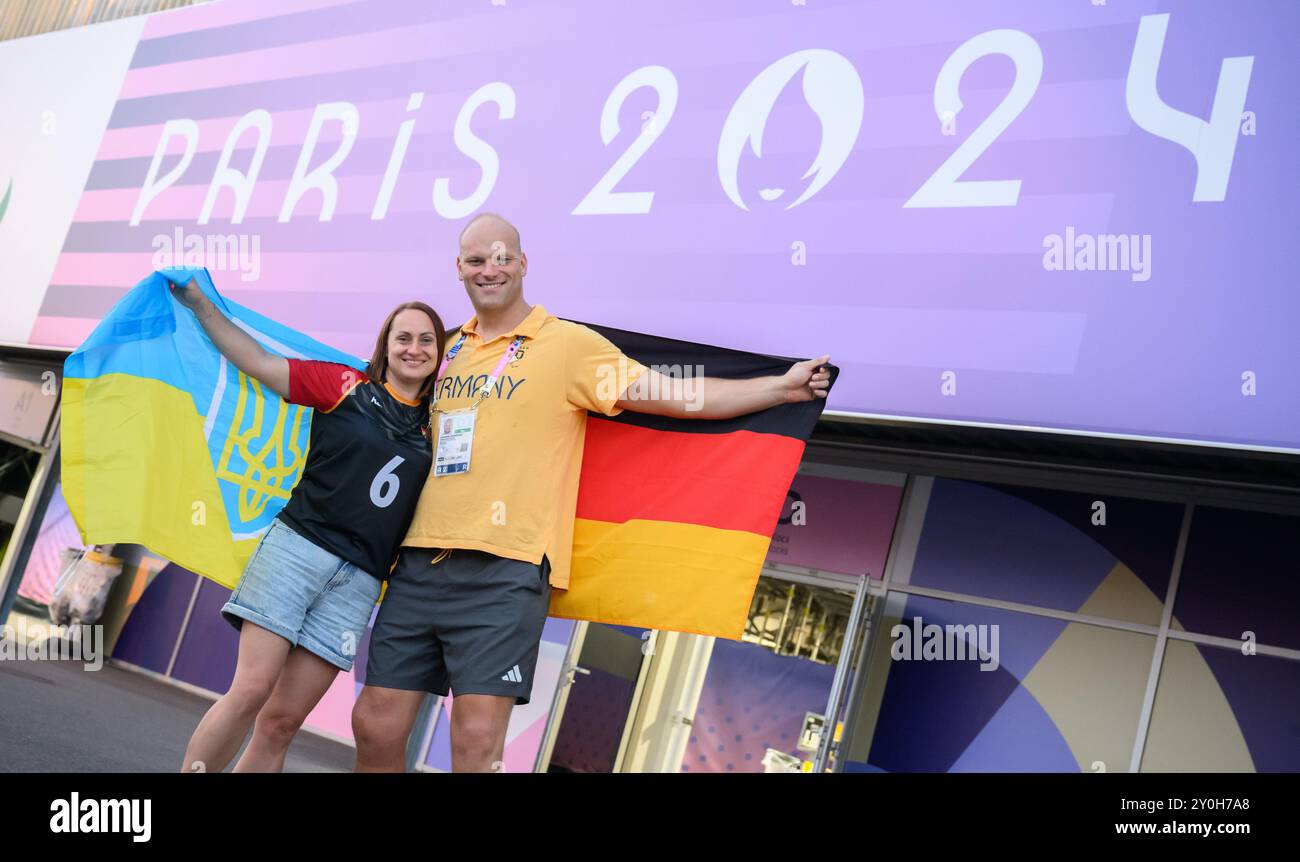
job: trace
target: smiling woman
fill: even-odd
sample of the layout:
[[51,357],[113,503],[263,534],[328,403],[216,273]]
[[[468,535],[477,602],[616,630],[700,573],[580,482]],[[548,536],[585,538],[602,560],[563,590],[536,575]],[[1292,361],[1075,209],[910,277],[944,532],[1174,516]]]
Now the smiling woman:
[[184,771],[221,771],[237,752],[251,724],[254,733],[235,771],[275,771],[281,768],[291,739],[341,670],[349,671],[382,585],[389,574],[431,466],[428,396],[441,361],[445,330],[437,312],[421,301],[404,302],[386,317],[364,376],[350,365],[285,357],[269,351],[227,317],[196,278],[167,272],[175,298],[194,312],[205,333],[227,362],[292,404],[314,409],[305,463],[288,502],[259,543],[221,615],[241,631],[238,659],[230,690],[210,708],[195,731],[185,753]]
[[420,400],[428,396],[435,379],[433,375],[441,361],[446,332],[440,318],[430,306],[420,301],[411,301],[398,306],[387,318],[377,338],[375,347],[366,373],[374,383],[382,385],[388,384],[406,396],[408,400]]

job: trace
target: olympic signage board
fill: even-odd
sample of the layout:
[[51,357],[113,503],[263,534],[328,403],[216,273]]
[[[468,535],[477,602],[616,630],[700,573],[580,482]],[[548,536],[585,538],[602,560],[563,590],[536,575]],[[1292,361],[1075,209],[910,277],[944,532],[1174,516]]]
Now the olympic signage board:
[[[1293,108],[1300,6],[1289,0],[1250,2],[966,0],[718,0],[662,3],[649,0],[222,1],[94,28],[0,45],[0,68],[28,79],[33,96],[6,95],[0,161],[2,283],[16,310],[0,323],[0,341],[75,346],[124,291],[155,265],[205,263],[230,298],[360,356],[391,305],[418,296],[458,323],[471,312],[452,268],[458,232],[473,212],[499,211],[520,225],[530,260],[528,296],[557,314],[638,331],[787,356],[830,355],[843,370],[830,411],[1300,452],[1298,297],[1285,262],[1297,221],[1299,118]],[[42,114],[99,127],[55,155]],[[75,206],[45,191],[49,176],[74,189]]]

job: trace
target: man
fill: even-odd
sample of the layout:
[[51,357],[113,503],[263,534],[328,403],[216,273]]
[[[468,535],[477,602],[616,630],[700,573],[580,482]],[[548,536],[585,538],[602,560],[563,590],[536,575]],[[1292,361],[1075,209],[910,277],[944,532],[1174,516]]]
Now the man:
[[795,364],[785,375],[743,380],[702,378],[703,399],[687,399],[670,380],[626,357],[606,339],[584,326],[557,319],[524,299],[523,282],[528,265],[517,230],[501,216],[483,213],[462,231],[456,267],[477,314],[449,336],[442,374],[433,394],[439,432],[432,475],[424,488],[372,632],[366,685],[352,713],[359,771],[402,771],[407,741],[425,692],[455,695],[451,732],[453,771],[488,771],[501,760],[511,709],[528,701],[551,588],[567,588],[587,410],[613,416],[623,410],[679,417],[721,419],[827,395],[829,356]]

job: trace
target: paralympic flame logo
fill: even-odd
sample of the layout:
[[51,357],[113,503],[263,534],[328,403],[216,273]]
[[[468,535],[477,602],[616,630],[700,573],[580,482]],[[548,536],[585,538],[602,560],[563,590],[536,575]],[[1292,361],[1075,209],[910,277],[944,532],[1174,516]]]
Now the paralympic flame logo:
[[[799,72],[803,70],[803,94],[808,105],[820,120],[822,135],[819,149],[813,162],[801,179],[814,178],[803,193],[785,209],[791,209],[809,199],[831,180],[846,161],[859,134],[864,110],[864,95],[861,80],[852,64],[840,54],[826,49],[810,49],[793,53],[771,64],[746,87],[729,113],[724,124],[718,149],[718,174],[725,193],[740,208],[748,210],[739,189],[739,163],[746,142],[756,157],[762,158],[762,139],[768,118],[780,94]],[[784,193],[784,189],[765,189],[759,193],[766,200],[775,200]]]

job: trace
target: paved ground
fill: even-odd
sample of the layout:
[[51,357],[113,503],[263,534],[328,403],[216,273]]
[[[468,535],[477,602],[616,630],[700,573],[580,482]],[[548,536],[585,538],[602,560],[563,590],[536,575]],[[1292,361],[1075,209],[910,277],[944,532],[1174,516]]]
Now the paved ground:
[[[99,671],[87,672],[80,662],[0,660],[0,772],[172,772],[178,769],[189,736],[212,701],[147,676],[106,664]],[[355,758],[351,747],[307,733],[300,733],[290,750],[285,768],[286,772],[325,772],[350,771]]]

